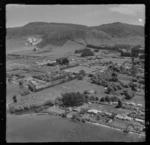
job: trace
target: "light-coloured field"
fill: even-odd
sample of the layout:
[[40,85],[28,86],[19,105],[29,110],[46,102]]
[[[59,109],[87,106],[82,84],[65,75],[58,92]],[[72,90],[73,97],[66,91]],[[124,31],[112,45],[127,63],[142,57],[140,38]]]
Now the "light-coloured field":
[[60,93],[71,92],[84,92],[86,90],[95,90],[98,92],[94,95],[100,98],[104,96],[105,95],[104,92],[104,88],[102,86],[98,86],[94,84],[92,84],[86,80],[86,78],[83,80],[75,80],[59,85],[49,88],[43,90],[38,92],[27,95],[22,97],[22,101],[26,103],[34,103],[39,102],[50,99],[54,99],[59,96],[62,94]]

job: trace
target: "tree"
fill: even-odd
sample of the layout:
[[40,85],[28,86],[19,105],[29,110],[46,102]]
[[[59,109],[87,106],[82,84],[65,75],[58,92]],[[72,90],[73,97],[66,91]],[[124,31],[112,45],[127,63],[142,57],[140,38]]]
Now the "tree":
[[137,91],[136,86],[133,82],[129,82],[131,83],[129,84],[132,90],[133,91]]
[[95,99],[98,103],[99,99],[98,96],[97,98],[96,96]]
[[105,101],[103,96],[100,100],[100,102],[104,102]]
[[131,91],[126,91],[124,92],[125,98],[125,99],[129,100],[133,98],[134,97],[134,93]]
[[136,76],[136,75],[138,71],[137,67],[134,65],[132,65],[131,70],[132,75],[135,76]]
[[118,106],[117,104],[116,108],[122,108],[122,102],[119,98],[118,101]]
[[22,88],[23,88],[23,81],[19,81],[19,87]]
[[79,73],[81,75],[85,76],[85,71],[84,70],[80,70]]
[[85,50],[81,53],[81,57],[92,56],[94,56],[94,54],[91,50],[87,49]]
[[18,96],[14,95],[13,98],[12,98],[14,103],[17,103],[17,97]]
[[75,50],[74,54],[75,52],[75,54],[79,53],[79,50]]
[[83,75],[79,75],[78,80],[83,80],[84,76],[83,78]]
[[79,93],[71,92],[70,93],[66,93],[62,94],[62,100],[61,100],[63,105],[68,107],[79,106],[83,104],[84,100],[84,98],[82,94],[78,92]]
[[117,73],[113,72],[112,75],[112,81],[114,81],[114,82],[118,81],[118,77]]

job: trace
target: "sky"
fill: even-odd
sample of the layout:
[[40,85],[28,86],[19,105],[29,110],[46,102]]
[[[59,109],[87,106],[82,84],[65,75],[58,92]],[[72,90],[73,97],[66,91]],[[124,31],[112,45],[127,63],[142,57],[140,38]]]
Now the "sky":
[[49,22],[68,23],[79,24],[89,26],[96,26],[109,23],[118,22],[129,23],[127,24],[143,25],[144,27],[145,21],[145,5],[140,4],[126,5],[122,4],[116,5],[86,5],[26,5],[10,4],[6,6],[6,27],[15,27],[22,26],[30,22]]

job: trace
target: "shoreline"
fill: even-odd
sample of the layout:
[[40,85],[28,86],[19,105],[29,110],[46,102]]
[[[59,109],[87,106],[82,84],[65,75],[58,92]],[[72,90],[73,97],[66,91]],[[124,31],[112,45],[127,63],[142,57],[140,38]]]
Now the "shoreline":
[[[93,124],[93,125],[102,126],[108,128],[109,128],[123,132],[123,130],[121,129],[110,126],[102,124],[89,122],[90,121],[86,121],[86,123]],[[130,131],[128,134],[135,134],[136,135],[145,137],[147,135],[143,134],[140,134],[133,132]]]

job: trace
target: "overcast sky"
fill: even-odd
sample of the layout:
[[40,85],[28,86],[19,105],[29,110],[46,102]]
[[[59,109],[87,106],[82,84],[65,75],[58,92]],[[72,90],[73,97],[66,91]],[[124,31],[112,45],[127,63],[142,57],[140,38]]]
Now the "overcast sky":
[[145,21],[145,6],[143,5],[136,5],[138,4],[132,5],[122,5],[124,4],[116,5],[15,5],[10,5],[10,4],[6,6],[6,27],[13,27],[22,26],[30,22],[36,22],[34,21],[42,22],[40,21],[46,22],[50,22],[69,23],[80,24],[90,26],[94,26],[108,23],[119,22],[130,23],[128,24],[144,25]]

